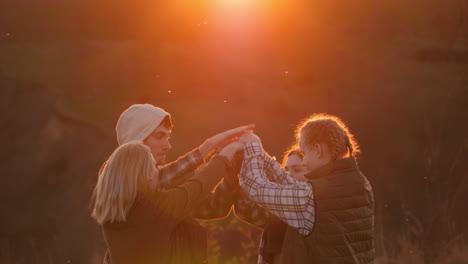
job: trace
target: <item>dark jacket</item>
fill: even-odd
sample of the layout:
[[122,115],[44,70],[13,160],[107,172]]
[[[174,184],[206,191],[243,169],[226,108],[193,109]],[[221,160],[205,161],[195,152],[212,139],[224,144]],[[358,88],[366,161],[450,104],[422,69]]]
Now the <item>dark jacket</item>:
[[253,226],[263,230],[258,252],[259,256],[258,263],[261,264],[273,263],[273,259],[281,254],[282,245],[287,225],[277,217],[271,214],[265,209],[261,207],[255,202],[249,199],[243,190],[239,190],[238,197],[234,204],[234,213],[237,218]]
[[192,212],[219,182],[229,170],[228,162],[221,158],[214,158],[203,168],[198,171],[196,175],[180,186],[168,189],[154,191],[150,193],[139,193],[127,217],[127,221],[123,223],[107,223],[103,225],[104,236],[109,249],[111,264],[130,264],[181,263],[207,263],[206,236],[204,229],[191,217]]
[[263,247],[259,248],[259,255],[261,255],[263,263],[274,263],[274,257],[280,255],[281,253],[284,238],[286,230],[287,230],[287,226],[284,222],[277,218],[273,218],[270,222],[265,225],[261,240],[261,245],[263,242]]
[[339,159],[332,163],[306,175],[307,180],[312,184],[315,207],[315,223],[312,232],[307,236],[302,236],[289,226],[285,236],[282,253],[282,263],[318,263],[323,264],[372,263],[375,255],[374,244],[374,200],[371,186],[366,178],[358,168],[354,158]]

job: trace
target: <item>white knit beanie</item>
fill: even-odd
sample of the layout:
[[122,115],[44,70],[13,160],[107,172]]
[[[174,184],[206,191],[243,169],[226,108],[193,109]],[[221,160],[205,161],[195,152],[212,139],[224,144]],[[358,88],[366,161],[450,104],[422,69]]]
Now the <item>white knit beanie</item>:
[[134,104],[124,111],[121,115],[116,125],[116,129],[118,144],[122,145],[131,141],[142,141],[148,137],[160,124],[166,116],[171,116],[166,111],[160,108],[154,106],[150,104]]

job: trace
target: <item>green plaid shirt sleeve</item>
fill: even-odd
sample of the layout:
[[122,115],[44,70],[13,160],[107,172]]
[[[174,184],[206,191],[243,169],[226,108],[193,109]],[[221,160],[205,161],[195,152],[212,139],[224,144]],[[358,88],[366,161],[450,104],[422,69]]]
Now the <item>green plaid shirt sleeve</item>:
[[297,182],[285,185],[270,181],[267,176],[267,172],[275,171],[273,164],[266,159],[262,146],[258,143],[248,143],[244,149],[244,161],[240,175],[240,182],[242,187],[250,197],[254,201],[258,203],[290,226],[298,230],[301,235],[308,235],[312,230],[315,220],[315,213],[312,187],[310,183],[306,182]]
[[170,163],[158,168],[159,170],[160,179],[161,179],[159,183],[161,188],[166,188],[178,186],[184,182],[193,175],[191,173],[203,163],[203,158],[199,150],[196,149]]

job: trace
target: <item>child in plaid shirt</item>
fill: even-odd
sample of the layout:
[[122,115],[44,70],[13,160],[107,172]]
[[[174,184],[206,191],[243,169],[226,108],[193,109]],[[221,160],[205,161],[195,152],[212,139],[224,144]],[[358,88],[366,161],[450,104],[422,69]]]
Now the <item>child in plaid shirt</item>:
[[359,146],[346,126],[338,117],[325,114],[316,114],[303,121],[297,128],[297,139],[300,150],[304,155],[303,163],[309,172],[305,175],[307,182],[301,182],[288,177],[288,173],[270,156],[263,150],[260,139],[254,133],[248,133],[240,137],[240,142],[244,144],[244,159],[240,175],[240,184],[250,198],[288,225],[283,244],[281,255],[281,263],[372,263],[375,257],[374,236],[374,201],[372,187],[357,165],[355,157],[359,151]]

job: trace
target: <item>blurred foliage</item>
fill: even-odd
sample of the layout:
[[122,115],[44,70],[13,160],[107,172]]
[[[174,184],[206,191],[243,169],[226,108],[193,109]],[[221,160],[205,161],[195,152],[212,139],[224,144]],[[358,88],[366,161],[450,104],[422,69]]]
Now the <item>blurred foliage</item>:
[[199,221],[201,225],[207,229],[208,233],[208,243],[209,263],[257,263],[258,245],[260,241],[261,230],[255,228],[238,219],[231,213],[228,217],[214,221]]

